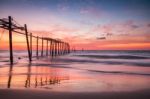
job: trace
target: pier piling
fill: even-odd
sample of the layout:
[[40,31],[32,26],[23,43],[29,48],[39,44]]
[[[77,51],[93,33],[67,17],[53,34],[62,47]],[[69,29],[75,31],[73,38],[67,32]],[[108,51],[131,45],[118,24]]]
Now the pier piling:
[[12,20],[11,16],[8,17],[9,21],[9,28],[8,26],[9,32],[9,44],[10,56],[10,63],[12,66],[13,62],[13,53],[12,40]]
[[31,59],[31,52],[30,54],[31,51],[30,50],[28,37],[27,25],[26,24],[24,25],[25,29],[26,39],[27,47],[28,51],[29,61],[33,61]]

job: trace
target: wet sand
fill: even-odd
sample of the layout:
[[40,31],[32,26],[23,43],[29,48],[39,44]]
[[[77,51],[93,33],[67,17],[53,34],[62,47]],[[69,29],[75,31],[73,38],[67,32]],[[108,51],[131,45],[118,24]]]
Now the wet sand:
[[[115,65],[117,64],[107,64],[99,63],[106,60],[93,59],[77,57],[72,55],[69,56],[58,57],[50,61],[47,58],[33,61],[29,64],[25,59],[21,59],[17,64],[15,64],[11,69],[9,65],[3,65],[0,69],[0,99],[150,99],[150,68],[146,66],[146,67],[132,65],[130,64],[126,65],[121,64]],[[111,59],[107,61],[112,61]],[[116,60],[119,61],[123,60]]]
[[149,99],[150,97],[150,90],[144,90],[128,92],[104,92],[98,93],[100,92],[86,92],[88,93],[84,92],[56,92],[52,91],[51,93],[51,91],[41,90],[23,89],[0,89],[0,98],[3,99]]

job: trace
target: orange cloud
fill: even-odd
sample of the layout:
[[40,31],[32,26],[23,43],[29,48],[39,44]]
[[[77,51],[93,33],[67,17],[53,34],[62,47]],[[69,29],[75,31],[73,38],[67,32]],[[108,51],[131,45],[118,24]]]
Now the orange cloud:
[[[82,48],[90,50],[91,49],[103,49],[101,50],[107,49],[105,50],[112,49],[127,49],[125,50],[132,49],[150,49],[150,43],[149,36],[150,38],[149,32],[150,30],[148,26],[147,25],[143,25],[143,26],[135,24],[133,21],[127,21],[125,22],[113,24],[108,24],[102,25],[100,24],[94,27],[95,28],[91,27],[87,33],[83,33],[85,32],[76,28],[69,27],[61,25],[54,25],[49,28],[49,31],[30,31],[36,36],[44,36],[54,38],[58,38],[64,41],[69,42],[72,47],[76,47],[78,49],[82,49]],[[23,50],[21,49],[26,49],[26,41],[25,36],[20,35],[15,33],[13,33],[13,45],[14,49],[18,49]],[[9,45],[8,40],[8,31],[5,31],[5,33],[1,41],[0,49],[8,49]],[[36,47],[36,39],[33,39],[33,49],[37,48]],[[107,39],[100,39],[98,40],[96,39],[101,37],[105,37]],[[3,31],[0,31],[0,36],[2,32]],[[40,43],[41,45],[41,41],[39,41]]]

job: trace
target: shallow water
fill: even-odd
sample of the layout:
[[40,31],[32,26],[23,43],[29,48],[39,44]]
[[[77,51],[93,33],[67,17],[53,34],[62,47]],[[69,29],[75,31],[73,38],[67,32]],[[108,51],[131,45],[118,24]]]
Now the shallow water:
[[[85,51],[83,52],[75,52],[68,55],[55,57],[56,58],[52,59],[49,57],[41,58],[38,60],[34,58],[33,59],[32,63],[28,64],[28,59],[24,57],[17,61],[15,65],[11,66],[6,62],[1,62],[0,67],[0,88],[30,88],[34,89],[56,91],[60,91],[65,92],[63,91],[76,92],[97,92],[120,91],[133,91],[137,90],[150,89],[150,67],[149,63],[150,59],[150,52],[148,51],[145,52],[141,51],[126,52],[122,51],[118,52],[101,51],[93,52]],[[121,58],[116,58],[116,56],[121,56]],[[18,56],[22,55],[24,54],[18,54]]]

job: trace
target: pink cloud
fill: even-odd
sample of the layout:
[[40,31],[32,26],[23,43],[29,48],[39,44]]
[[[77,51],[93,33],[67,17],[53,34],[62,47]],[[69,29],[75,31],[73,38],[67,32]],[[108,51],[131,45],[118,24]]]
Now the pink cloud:
[[74,33],[78,31],[78,29],[64,26],[60,25],[52,25],[54,26],[50,26],[48,30],[45,30],[41,31],[43,30],[39,31],[40,30],[36,31],[31,31],[34,35],[43,36],[45,36],[53,38],[64,39],[64,38],[69,36],[70,38],[73,34],[74,36]]
[[51,33],[58,32],[74,32],[78,30],[73,28],[63,26],[61,25],[55,25],[51,27],[50,26],[49,30]]

